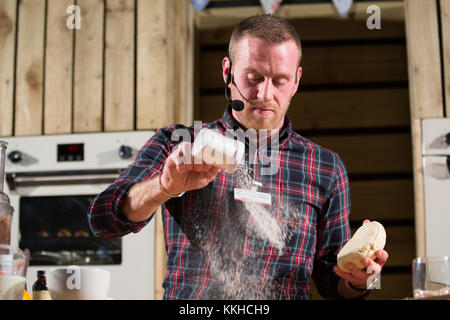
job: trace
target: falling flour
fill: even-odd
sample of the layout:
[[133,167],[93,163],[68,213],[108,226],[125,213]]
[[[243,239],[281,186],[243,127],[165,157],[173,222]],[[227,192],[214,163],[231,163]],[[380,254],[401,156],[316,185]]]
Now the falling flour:
[[[235,212],[233,218],[222,217],[220,227],[223,232],[213,241],[204,242],[203,250],[206,255],[210,274],[220,283],[219,289],[203,296],[206,299],[237,299],[241,300],[252,299],[279,299],[282,286],[279,282],[277,287],[272,285],[278,281],[274,276],[275,268],[268,270],[264,265],[265,257],[255,258],[248,251],[267,252],[272,255],[282,255],[293,233],[292,227],[287,223],[280,223],[281,220],[287,221],[298,214],[298,209],[282,201],[276,201],[277,205],[282,207],[275,211],[275,204],[268,206],[253,202],[246,201],[242,203],[243,212]],[[239,165],[233,174],[234,184],[237,188],[252,189],[252,177],[246,165]],[[221,210],[230,216],[230,206],[223,202]],[[250,250],[245,250],[244,247],[250,247]],[[275,216],[276,211],[281,216]],[[250,230],[250,236],[245,235]],[[197,228],[206,228],[204,225]]]

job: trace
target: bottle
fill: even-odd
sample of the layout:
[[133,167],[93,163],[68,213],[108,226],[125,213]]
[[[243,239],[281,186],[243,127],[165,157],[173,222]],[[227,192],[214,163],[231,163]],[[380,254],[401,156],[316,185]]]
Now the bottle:
[[241,140],[236,140],[221,134],[211,129],[204,128],[197,134],[192,147],[192,155],[194,158],[194,163],[202,163],[202,161],[208,164],[215,166],[224,170],[228,173],[233,173],[239,164],[244,163],[245,144]]
[[32,291],[33,289],[33,300],[52,300],[50,293],[47,287],[46,280],[45,271],[39,270],[41,271],[37,271],[37,279],[33,286]]

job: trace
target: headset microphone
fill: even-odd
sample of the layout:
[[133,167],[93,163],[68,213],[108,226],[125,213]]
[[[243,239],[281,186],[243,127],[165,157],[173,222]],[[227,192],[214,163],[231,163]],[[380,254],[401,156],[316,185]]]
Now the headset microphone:
[[235,111],[242,111],[244,108],[244,103],[240,100],[231,100],[229,96],[230,88],[227,86],[232,82],[231,65],[231,60],[230,62],[230,66],[229,71],[226,78],[225,95],[225,96],[227,100],[231,106]]

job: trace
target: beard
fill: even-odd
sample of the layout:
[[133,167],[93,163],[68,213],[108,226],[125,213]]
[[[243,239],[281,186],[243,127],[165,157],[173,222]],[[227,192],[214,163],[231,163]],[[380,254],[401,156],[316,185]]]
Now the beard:
[[263,129],[271,130],[277,128],[284,119],[287,109],[281,108],[277,105],[271,102],[249,101],[244,102],[245,107],[241,112],[237,112],[237,120],[244,126],[248,129],[250,128],[258,130]]

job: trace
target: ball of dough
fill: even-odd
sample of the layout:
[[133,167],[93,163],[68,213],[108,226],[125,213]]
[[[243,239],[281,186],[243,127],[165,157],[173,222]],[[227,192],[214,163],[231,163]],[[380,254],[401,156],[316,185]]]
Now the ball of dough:
[[340,269],[346,272],[350,272],[350,270],[345,266],[350,262],[354,263],[360,270],[365,268],[361,260],[364,257],[375,259],[375,253],[376,251],[384,248],[386,241],[386,233],[384,227],[379,222],[373,221],[363,225],[357,230],[353,236],[340,251],[337,256],[337,264]]

